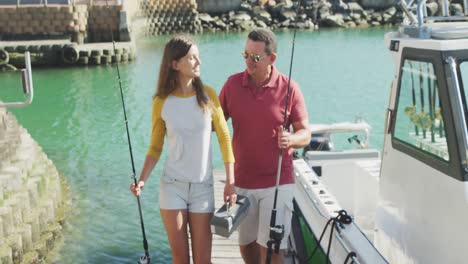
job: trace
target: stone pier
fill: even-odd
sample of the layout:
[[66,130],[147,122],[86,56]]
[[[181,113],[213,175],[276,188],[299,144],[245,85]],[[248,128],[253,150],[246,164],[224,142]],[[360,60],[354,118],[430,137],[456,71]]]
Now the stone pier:
[[4,264],[23,263],[43,263],[50,251],[54,249],[55,242],[59,239],[70,203],[70,196],[68,188],[59,174],[55,166],[29,134],[17,121],[14,115],[5,109],[0,107],[0,263]]

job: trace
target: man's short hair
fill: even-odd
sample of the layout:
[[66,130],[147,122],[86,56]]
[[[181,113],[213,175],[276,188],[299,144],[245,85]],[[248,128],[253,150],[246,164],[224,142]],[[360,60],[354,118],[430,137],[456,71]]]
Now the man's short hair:
[[248,34],[248,38],[253,41],[260,41],[265,43],[265,52],[269,55],[270,55],[277,52],[277,42],[275,34],[269,29],[263,28],[258,28],[253,30]]

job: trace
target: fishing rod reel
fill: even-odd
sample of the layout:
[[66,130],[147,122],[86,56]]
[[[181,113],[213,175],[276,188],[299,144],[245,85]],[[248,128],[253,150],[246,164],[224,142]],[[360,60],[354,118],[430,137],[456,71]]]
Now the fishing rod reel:
[[274,253],[277,254],[279,253],[281,242],[284,237],[285,230],[284,225],[277,225],[275,224],[276,220],[276,214],[277,208],[276,210],[277,190],[276,188],[275,193],[275,198],[274,207],[275,207],[272,211],[272,213],[270,221],[270,230],[269,235],[270,239],[267,243],[267,250],[266,263],[269,264],[271,263],[271,258],[273,251],[273,246],[274,248]]
[[146,256],[141,256],[139,260],[138,259],[138,264],[150,264],[150,258],[149,254],[148,256],[144,255]]
[[267,257],[267,258],[270,257],[271,259],[271,255],[273,248],[273,244],[274,246],[274,253],[278,255],[280,247],[281,242],[284,237],[284,225],[277,225],[273,227],[270,227],[270,239],[267,243],[268,250]]

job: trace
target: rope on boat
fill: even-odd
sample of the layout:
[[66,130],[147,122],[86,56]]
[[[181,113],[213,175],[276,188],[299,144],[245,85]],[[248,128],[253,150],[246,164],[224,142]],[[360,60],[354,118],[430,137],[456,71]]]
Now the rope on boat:
[[354,258],[357,256],[355,252],[351,251],[353,252],[349,252],[344,262],[344,264],[348,264],[348,260],[351,260],[350,264],[354,264],[355,263],[353,259]]
[[[344,224],[348,225],[352,223],[352,219],[351,216],[349,216],[345,210],[340,210],[337,216],[335,217],[330,218],[327,222],[314,249],[309,257],[303,261],[300,262],[302,263],[306,263],[310,261],[313,257],[317,251],[320,246],[320,244],[329,225],[332,223],[329,238],[327,249],[326,257],[327,261],[327,264],[330,263],[329,256],[329,255],[331,248],[331,241],[332,243],[334,229],[335,229],[337,224],[341,226]],[[355,252],[350,252],[347,257],[344,263],[347,264],[348,259],[356,256]],[[354,256],[351,255],[351,253],[354,253]]]
[[[122,107],[123,109],[126,132],[132,169],[132,176],[135,186],[137,185],[136,173],[135,172],[135,167],[132,148],[130,135],[129,130],[124,97],[122,86],[122,82],[118,62],[116,62],[116,68],[121,98]],[[143,242],[143,247],[145,252],[145,256],[141,256],[137,263],[141,264],[149,264],[151,259],[148,248],[148,244],[146,236],[144,224],[140,198],[141,197],[137,196],[137,200],[139,215],[140,223],[142,232]],[[116,50],[114,37],[113,32],[111,25],[108,26],[110,31],[113,48],[114,53],[116,54]],[[106,0],[106,5],[109,10],[108,0]]]

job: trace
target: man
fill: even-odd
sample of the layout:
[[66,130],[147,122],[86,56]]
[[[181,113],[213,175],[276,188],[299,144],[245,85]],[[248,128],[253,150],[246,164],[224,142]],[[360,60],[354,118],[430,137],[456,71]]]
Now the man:
[[281,127],[283,123],[288,83],[288,77],[277,70],[273,65],[277,57],[277,44],[275,34],[267,29],[256,29],[249,33],[243,54],[246,65],[246,70],[229,77],[220,94],[220,100],[226,119],[231,118],[233,127],[233,148],[236,161],[234,173],[237,193],[248,197],[251,204],[248,214],[239,228],[239,240],[241,255],[246,263],[264,263],[266,259],[270,221],[274,198],[280,149],[283,153],[281,175],[278,191],[276,225],[285,225],[285,233],[280,246],[280,254],[272,254],[271,263],[284,263],[284,250],[287,246],[287,237],[290,231],[290,225],[293,207],[292,202],[295,191],[292,161],[292,148],[298,148],[306,146],[310,140],[310,132],[308,128],[308,117],[303,96],[296,82],[291,81],[286,123],[286,127],[293,126],[293,132],[283,131]]

